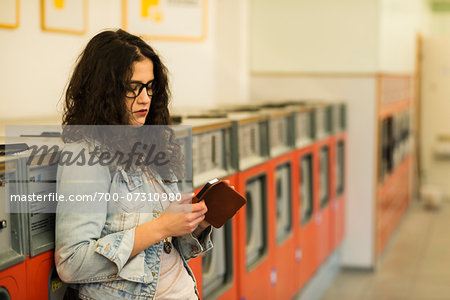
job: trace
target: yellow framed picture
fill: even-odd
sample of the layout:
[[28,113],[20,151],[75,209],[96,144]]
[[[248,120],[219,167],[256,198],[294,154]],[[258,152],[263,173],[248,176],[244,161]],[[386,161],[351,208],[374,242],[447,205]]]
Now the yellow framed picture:
[[88,0],[41,0],[41,28],[45,31],[81,35],[87,33],[88,21]]
[[20,17],[20,0],[1,0],[0,3],[0,27],[5,28],[14,29],[19,27]]
[[171,41],[194,42],[201,42],[206,39],[208,31],[208,0],[122,0],[122,28],[134,34],[142,36],[145,39]]

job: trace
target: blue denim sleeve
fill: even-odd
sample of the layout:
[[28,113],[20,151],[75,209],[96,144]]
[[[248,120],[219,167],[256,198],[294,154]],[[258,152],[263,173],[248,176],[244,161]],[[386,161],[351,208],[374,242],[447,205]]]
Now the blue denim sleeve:
[[180,253],[184,258],[187,261],[192,258],[196,257],[200,254],[208,251],[213,248],[213,245],[211,239],[212,226],[208,226],[197,239],[193,233],[178,237],[181,253]]
[[[58,202],[56,218],[55,241],[55,262],[58,273],[62,280],[69,283],[87,283],[111,280],[117,278],[119,273],[130,257],[134,242],[134,229],[127,230],[109,234],[102,236],[107,214],[107,201],[100,201],[100,193],[108,193],[110,188],[111,180],[108,167],[98,165],[90,166],[85,164],[81,166],[74,164],[70,166],[59,166],[57,177],[57,193],[64,196],[65,201]],[[71,198],[76,197],[83,197],[92,201],[67,201]]]
[[[208,226],[201,234],[197,239],[193,233],[177,237],[176,238],[178,242],[180,250],[180,253],[186,261],[192,258],[196,257],[200,254],[210,250],[213,246],[211,239],[212,226]],[[168,184],[164,185],[163,186],[166,192],[175,194],[179,193],[178,187],[176,183]],[[170,179],[172,182],[177,180],[176,176],[172,173]]]

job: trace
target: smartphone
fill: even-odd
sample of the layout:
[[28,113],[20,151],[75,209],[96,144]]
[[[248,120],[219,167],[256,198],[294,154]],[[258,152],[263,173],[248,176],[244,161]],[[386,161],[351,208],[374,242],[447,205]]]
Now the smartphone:
[[205,185],[196,196],[199,200],[201,198],[208,189],[210,187],[214,184],[220,181],[218,180],[220,179],[216,178],[214,179],[213,179],[207,182]]

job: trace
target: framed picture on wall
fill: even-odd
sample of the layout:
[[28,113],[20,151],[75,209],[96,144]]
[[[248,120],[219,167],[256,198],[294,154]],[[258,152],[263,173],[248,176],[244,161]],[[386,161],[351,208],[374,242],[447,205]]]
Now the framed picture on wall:
[[200,42],[205,40],[207,36],[208,18],[208,0],[122,0],[122,28],[134,34],[142,36],[146,39],[157,40],[175,41],[196,42]]
[[77,34],[81,35],[87,33],[88,13],[88,0],[41,0],[41,28],[45,31],[73,34]]
[[1,0],[0,3],[0,27],[5,28],[9,28],[11,29],[18,28],[20,19],[20,0]]

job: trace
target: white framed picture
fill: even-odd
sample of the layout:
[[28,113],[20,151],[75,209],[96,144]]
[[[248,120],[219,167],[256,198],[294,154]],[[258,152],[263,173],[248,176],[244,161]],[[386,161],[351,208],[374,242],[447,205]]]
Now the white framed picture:
[[71,34],[77,34],[81,35],[87,33],[88,13],[88,0],[41,0],[41,26],[44,31],[48,31]]
[[208,19],[208,0],[122,0],[122,28],[134,34],[144,37],[145,39],[175,41],[200,42],[206,39],[207,35]]
[[0,3],[0,27],[5,28],[13,29],[19,27],[20,17],[20,0],[1,0]]

